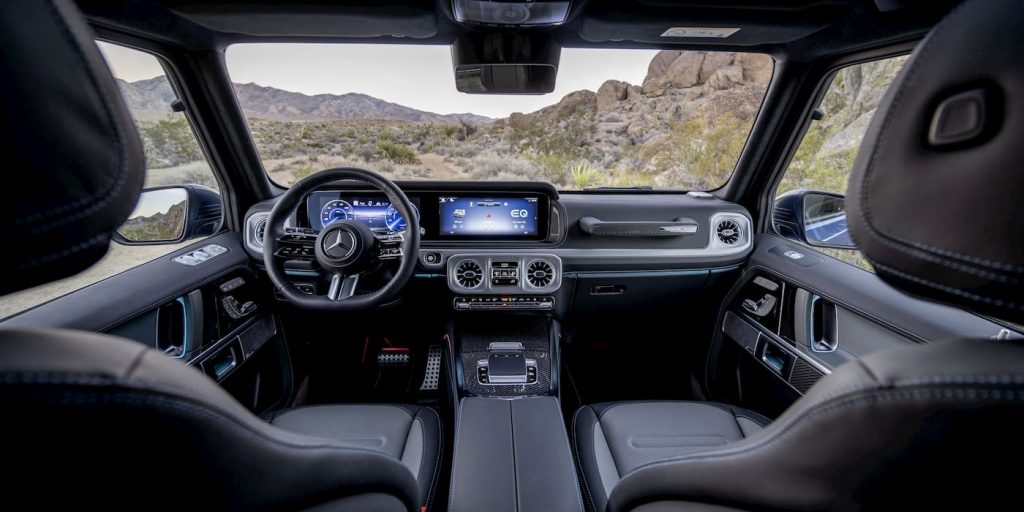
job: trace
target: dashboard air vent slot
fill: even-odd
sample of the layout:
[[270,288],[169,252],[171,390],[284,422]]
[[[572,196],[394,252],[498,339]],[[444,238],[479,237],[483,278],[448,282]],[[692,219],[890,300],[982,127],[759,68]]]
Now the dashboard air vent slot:
[[457,283],[464,288],[471,289],[475,288],[481,284],[483,277],[483,272],[481,267],[475,260],[467,260],[460,263],[456,268],[455,277]]
[[254,237],[253,241],[258,245],[261,246],[263,245],[266,228],[267,221],[266,217],[258,222],[254,228]]
[[543,260],[535,260],[528,265],[527,272],[527,280],[530,285],[536,288],[544,288],[548,286],[553,282],[555,275],[555,271],[551,264]]
[[723,244],[731,246],[735,245],[741,241],[741,229],[739,225],[735,220],[729,219],[724,219],[717,224],[716,229],[716,235]]

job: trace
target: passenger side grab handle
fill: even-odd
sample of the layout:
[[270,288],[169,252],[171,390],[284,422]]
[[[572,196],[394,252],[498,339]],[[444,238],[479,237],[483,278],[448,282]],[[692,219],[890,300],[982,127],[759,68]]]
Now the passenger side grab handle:
[[695,220],[687,218],[679,218],[672,221],[603,221],[593,217],[582,217],[577,224],[584,233],[592,236],[611,237],[676,237],[696,234],[699,229],[699,225]]

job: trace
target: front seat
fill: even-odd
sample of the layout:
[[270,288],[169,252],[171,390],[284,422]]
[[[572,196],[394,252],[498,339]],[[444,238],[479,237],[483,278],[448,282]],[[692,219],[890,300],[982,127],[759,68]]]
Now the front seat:
[[[756,416],[721,404],[673,402],[606,404],[581,408],[573,422],[575,450],[593,509],[600,511],[738,510],[1005,509],[1019,502],[1020,473],[1014,468],[1024,457],[1024,343],[1018,339],[954,340],[877,353],[842,366],[821,381],[769,426]],[[908,293],[1024,326],[1024,14],[1018,0],[966,0],[945,18],[918,47],[877,111],[856,161],[846,197],[850,231],[880,277]]]
[[[60,330],[1,330],[0,335],[0,427],[6,471],[2,485],[4,502],[51,508],[254,510],[416,510],[431,504],[441,453],[440,420],[434,411],[421,407],[376,405],[308,407],[282,413],[267,423],[254,416],[202,373],[136,343],[104,335]],[[0,86],[4,132],[0,144],[10,184],[0,205],[4,226],[0,236],[0,293],[7,293],[78,273],[105,255],[112,233],[135,207],[143,180],[143,150],[135,127],[88,28],[69,0],[8,0],[0,3]],[[108,297],[113,302],[131,297]]]

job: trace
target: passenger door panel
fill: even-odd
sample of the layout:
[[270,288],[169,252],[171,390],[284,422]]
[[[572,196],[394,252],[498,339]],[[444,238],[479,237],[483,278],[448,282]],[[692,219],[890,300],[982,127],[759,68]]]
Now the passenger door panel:
[[706,367],[705,385],[714,398],[742,405],[771,416],[781,413],[821,378],[840,366],[875,352],[903,346],[954,339],[991,337],[1000,331],[1000,325],[968,312],[915,298],[895,290],[871,273],[770,234],[759,236],[749,266],[727,297]]

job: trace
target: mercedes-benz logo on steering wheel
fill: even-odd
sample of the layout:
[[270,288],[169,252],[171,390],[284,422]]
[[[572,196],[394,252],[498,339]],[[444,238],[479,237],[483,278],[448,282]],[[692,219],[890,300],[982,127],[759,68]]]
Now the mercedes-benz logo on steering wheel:
[[324,253],[333,258],[342,259],[351,255],[355,248],[356,244],[355,237],[347,230],[340,229],[333,234],[324,238],[322,244]]

